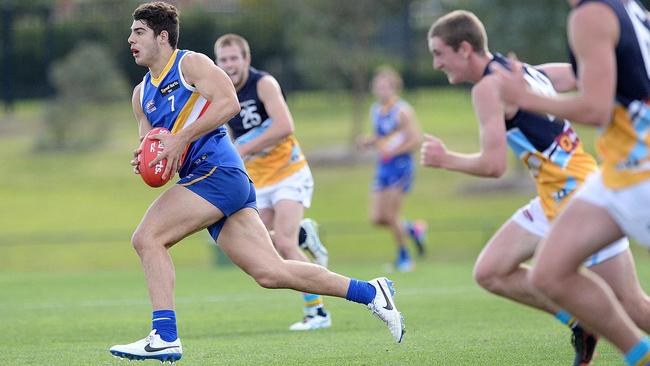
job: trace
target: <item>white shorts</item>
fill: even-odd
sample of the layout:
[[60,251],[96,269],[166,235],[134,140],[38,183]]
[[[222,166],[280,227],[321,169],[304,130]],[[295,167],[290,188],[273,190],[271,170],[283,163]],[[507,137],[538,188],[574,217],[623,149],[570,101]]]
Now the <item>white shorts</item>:
[[277,183],[258,189],[256,189],[256,201],[258,209],[272,208],[281,200],[289,200],[299,202],[306,208],[310,208],[314,185],[313,178],[309,166],[305,167]]
[[[539,197],[535,197],[525,206],[521,208],[513,215],[511,219],[529,232],[540,237],[544,237],[550,229],[550,224],[543,210]],[[588,267],[601,263],[622,253],[629,247],[629,242],[627,238],[621,238],[592,255],[583,264]]]
[[650,181],[643,182],[623,189],[615,190],[606,187],[603,183],[602,178],[602,174],[599,172],[590,175],[582,187],[580,188],[575,197],[592,204],[606,209],[607,211],[623,231],[629,236],[645,247],[650,247]]

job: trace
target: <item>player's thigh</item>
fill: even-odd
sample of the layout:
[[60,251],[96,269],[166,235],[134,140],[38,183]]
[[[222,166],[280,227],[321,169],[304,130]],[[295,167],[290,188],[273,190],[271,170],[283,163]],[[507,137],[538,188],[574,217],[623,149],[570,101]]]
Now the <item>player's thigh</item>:
[[475,274],[479,276],[483,274],[506,274],[518,268],[521,263],[529,259],[533,256],[541,237],[530,232],[512,219],[508,219],[499,229],[488,242],[481,252],[475,264]]
[[578,198],[573,198],[554,221],[549,232],[536,254],[535,261],[536,270],[540,272],[555,276],[560,276],[573,272],[582,265],[585,260],[592,254],[621,238],[624,235],[616,223],[605,209],[587,202]]
[[158,242],[168,246],[172,245],[191,234],[207,227],[220,219],[224,216],[220,210],[200,196],[188,189],[179,185],[175,185],[158,197],[147,210],[134,235],[138,237],[154,238]]
[[381,190],[372,192],[371,207],[371,216],[374,221],[382,221],[382,222],[394,220],[399,214],[403,197],[402,191],[398,188],[388,188]]
[[269,271],[279,267],[278,265],[282,259],[274,248],[269,235],[256,210],[249,208],[245,208],[236,212],[227,218],[217,240],[220,247],[228,256],[232,261],[246,272],[252,274],[256,271]]
[[282,199],[275,204],[274,208],[275,216],[273,222],[274,229],[276,234],[284,238],[289,238],[297,240],[298,234],[299,226],[304,214],[304,207],[301,202],[287,199]]

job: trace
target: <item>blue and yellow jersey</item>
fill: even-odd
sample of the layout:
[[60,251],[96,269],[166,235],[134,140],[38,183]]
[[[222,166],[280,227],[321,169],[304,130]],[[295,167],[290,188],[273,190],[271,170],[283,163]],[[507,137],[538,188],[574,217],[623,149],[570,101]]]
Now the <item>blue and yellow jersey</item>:
[[[399,131],[399,112],[406,102],[398,100],[387,106],[383,106],[378,103],[373,104],[371,108],[371,116],[373,123],[374,134],[377,138],[377,144],[385,147],[389,150],[396,148],[401,145],[405,138],[402,132]],[[412,160],[412,153],[408,152],[393,157],[388,160],[381,160],[377,163],[381,165],[402,165],[411,164]]]
[[[259,188],[274,184],[295,173],[307,165],[307,162],[295,136],[291,134],[275,145],[251,156],[244,163],[255,186]],[[231,119],[228,124],[233,134],[236,144],[242,144],[255,138],[265,131],[272,122],[268,115],[264,106],[257,93],[257,85],[262,76],[269,75],[250,66],[248,79],[244,85],[237,93],[241,107],[240,113]]]
[[[581,141],[573,130],[569,121],[560,119],[550,115],[542,115],[519,109],[513,118],[506,120],[507,140],[508,144],[515,154],[528,168],[535,181],[537,190],[545,213],[550,220],[556,216],[567,200],[584,181],[589,174],[597,170],[597,165],[595,159],[583,150]],[[524,65],[524,76],[529,86],[538,93],[551,96],[556,94],[551,82],[544,73],[528,65]],[[492,61],[507,66],[508,62],[501,54],[495,54]],[[486,75],[490,73],[489,64],[485,71]]]
[[[175,50],[161,74],[156,78],[152,77],[149,71],[144,77],[140,89],[140,103],[143,111],[153,127],[163,127],[175,133],[192,124],[202,115],[209,105],[208,101],[199,94],[193,86],[188,84],[183,77],[181,70],[182,58],[191,52],[186,50]],[[182,178],[191,172],[192,168],[202,162],[210,162],[215,166],[223,166],[239,168],[244,170],[243,164],[229,138],[224,125],[204,135],[189,145],[182,165],[179,174]]]
[[[650,97],[650,24],[646,9],[635,0],[624,2],[617,0],[582,0],[578,6],[591,2],[599,2],[607,5],[613,10],[619,20],[620,32],[619,39],[615,50],[617,70],[616,103],[611,122],[601,133],[597,141],[597,148],[602,160],[601,166],[604,184],[611,189],[621,189],[650,179],[650,108],[648,104]],[[572,64],[577,74],[577,67],[574,55],[570,54]]]

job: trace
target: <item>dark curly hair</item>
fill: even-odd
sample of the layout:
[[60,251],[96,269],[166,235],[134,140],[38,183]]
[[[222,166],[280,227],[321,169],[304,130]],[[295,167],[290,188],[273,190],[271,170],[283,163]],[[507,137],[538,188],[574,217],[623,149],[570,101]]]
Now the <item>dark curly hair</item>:
[[136,8],[133,14],[134,20],[139,20],[143,22],[154,31],[154,35],[156,36],[160,35],[162,31],[167,31],[169,36],[168,39],[170,46],[175,49],[177,47],[179,32],[179,12],[177,8],[170,4],[160,1],[159,1],[142,4]]

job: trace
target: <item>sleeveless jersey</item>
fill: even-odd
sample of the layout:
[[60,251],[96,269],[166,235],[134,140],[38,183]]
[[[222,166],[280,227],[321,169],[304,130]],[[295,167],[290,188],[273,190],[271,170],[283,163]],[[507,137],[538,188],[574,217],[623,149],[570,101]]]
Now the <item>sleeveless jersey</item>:
[[[279,182],[308,165],[295,136],[291,134],[275,145],[253,155],[246,159],[245,165],[253,182],[258,189]],[[261,135],[270,125],[272,121],[269,117],[265,108],[257,93],[257,86],[260,79],[268,73],[250,67],[248,79],[237,94],[241,107],[240,113],[232,118],[228,123],[233,135],[236,144],[243,144]]]
[[[399,120],[398,115],[401,108],[406,102],[399,100],[388,109],[384,111],[381,105],[376,102],[371,109],[371,113],[375,135],[378,137],[378,144],[386,146],[388,150],[398,147],[404,141],[404,137],[401,132],[397,131],[399,126]],[[387,161],[380,160],[379,164],[386,166],[392,165],[397,167],[412,164],[412,154],[408,152],[393,157]]]
[[[607,5],[613,10],[619,21],[620,35],[615,51],[617,69],[616,102],[611,122],[601,133],[597,141],[597,148],[602,160],[601,166],[604,184],[611,189],[621,189],[650,179],[650,108],[648,104],[650,96],[650,24],[646,9],[635,0],[624,1],[616,0],[583,0],[577,6],[592,2],[599,2]],[[570,56],[572,65],[577,74],[577,64],[572,52]]]
[[[183,57],[192,52],[185,50],[175,50],[159,77],[153,78],[149,72],[144,76],[140,91],[140,103],[143,111],[153,127],[163,127],[169,129],[172,133],[176,133],[195,122],[204,112],[210,104],[199,94],[194,87],[188,84],[183,77],[181,70],[181,64]],[[188,147],[179,173],[181,177],[188,175],[193,168],[205,161],[215,166],[235,167],[244,170],[242,161],[227,135],[225,127],[221,126],[191,143]]]
[[[551,115],[541,115],[519,109],[513,118],[506,120],[507,140],[508,144],[518,158],[526,165],[535,181],[537,190],[545,213],[549,220],[553,219],[568,200],[567,199],[586,178],[590,173],[597,170],[597,165],[595,159],[584,151],[581,143],[577,135],[573,130],[569,121],[557,118]],[[530,87],[537,93],[545,95],[552,95],[556,94],[551,82],[544,73],[528,65],[524,65],[524,77]],[[497,62],[508,67],[508,60],[500,54],[495,54],[493,59],[490,63]],[[490,74],[489,63],[485,71],[484,75]]]

